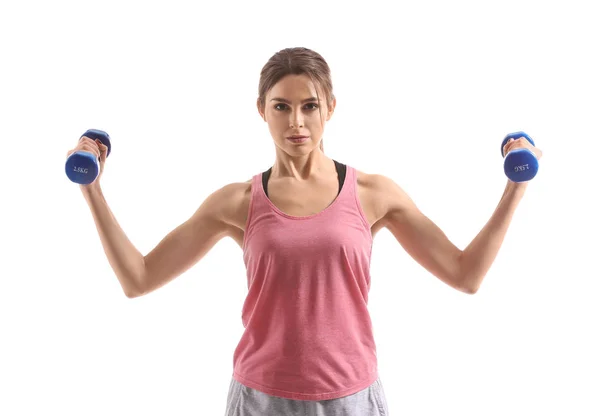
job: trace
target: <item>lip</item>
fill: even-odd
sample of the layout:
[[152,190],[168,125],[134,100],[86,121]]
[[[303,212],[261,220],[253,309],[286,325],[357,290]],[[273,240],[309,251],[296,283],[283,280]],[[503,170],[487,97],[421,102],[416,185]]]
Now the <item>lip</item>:
[[288,139],[287,140],[295,144],[302,144],[306,143],[309,139],[309,137],[307,136],[290,136],[286,138]]

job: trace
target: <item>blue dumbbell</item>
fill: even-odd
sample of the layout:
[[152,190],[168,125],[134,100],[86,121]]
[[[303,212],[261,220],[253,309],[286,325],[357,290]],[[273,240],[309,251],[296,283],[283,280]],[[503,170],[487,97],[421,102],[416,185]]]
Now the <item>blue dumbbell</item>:
[[[66,162],[65,169],[67,177],[73,182],[80,184],[86,185],[95,181],[99,173],[99,162],[95,154],[85,151],[77,151],[69,156]],[[98,139],[108,148],[107,153],[107,158],[110,153],[111,149],[110,137],[105,131],[94,129],[88,129],[81,137],[85,136],[94,140]]]
[[535,147],[534,141],[522,131],[509,134],[504,139],[501,146],[501,152],[504,159],[504,171],[506,176],[513,182],[523,182],[531,180],[537,174],[539,165],[536,155],[531,150],[520,148],[510,151],[505,155],[503,150],[506,143],[511,139],[517,140],[521,137],[526,138]]

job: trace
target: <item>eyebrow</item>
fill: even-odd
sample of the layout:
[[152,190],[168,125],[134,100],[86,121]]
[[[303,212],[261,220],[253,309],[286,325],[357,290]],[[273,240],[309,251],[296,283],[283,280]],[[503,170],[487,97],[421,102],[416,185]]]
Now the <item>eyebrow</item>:
[[[273,98],[272,97],[271,101],[276,101],[285,102],[283,103],[291,104],[292,103],[288,100],[283,98],[277,97]],[[303,103],[314,101],[318,101],[316,97],[312,97],[302,100],[302,104]]]

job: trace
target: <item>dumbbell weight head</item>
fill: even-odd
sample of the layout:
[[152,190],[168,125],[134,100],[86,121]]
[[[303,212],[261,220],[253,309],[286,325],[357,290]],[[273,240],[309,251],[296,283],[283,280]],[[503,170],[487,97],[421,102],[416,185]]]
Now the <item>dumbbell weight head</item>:
[[537,158],[533,152],[528,149],[519,148],[510,151],[504,156],[504,147],[511,138],[516,140],[523,137],[529,141],[534,147],[536,143],[525,133],[521,131],[513,133],[507,135],[502,142],[501,147],[501,153],[504,158],[504,171],[506,176],[513,182],[525,182],[534,178],[538,171],[539,166]]
[[[96,156],[90,152],[82,151],[77,151],[70,155],[67,159],[65,166],[65,171],[68,178],[73,182],[80,184],[86,185],[95,181],[99,173],[99,162]],[[111,151],[111,145],[110,136],[105,131],[94,129],[88,129],[81,137],[86,136],[93,140],[99,140],[108,147],[107,154],[107,158]]]

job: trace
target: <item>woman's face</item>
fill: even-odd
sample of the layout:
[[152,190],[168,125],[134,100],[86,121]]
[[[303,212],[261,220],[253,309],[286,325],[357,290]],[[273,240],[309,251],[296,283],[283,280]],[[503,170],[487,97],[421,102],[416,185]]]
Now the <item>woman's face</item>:
[[[320,88],[318,102],[314,84],[307,75],[288,75],[283,78],[268,91],[265,98],[265,109],[261,108],[258,102],[258,109],[261,116],[267,123],[276,146],[290,155],[302,155],[310,153],[319,146],[324,130],[324,123],[330,119],[335,107],[335,99],[328,109],[325,94]],[[294,136],[305,136],[304,138],[293,140]]]

